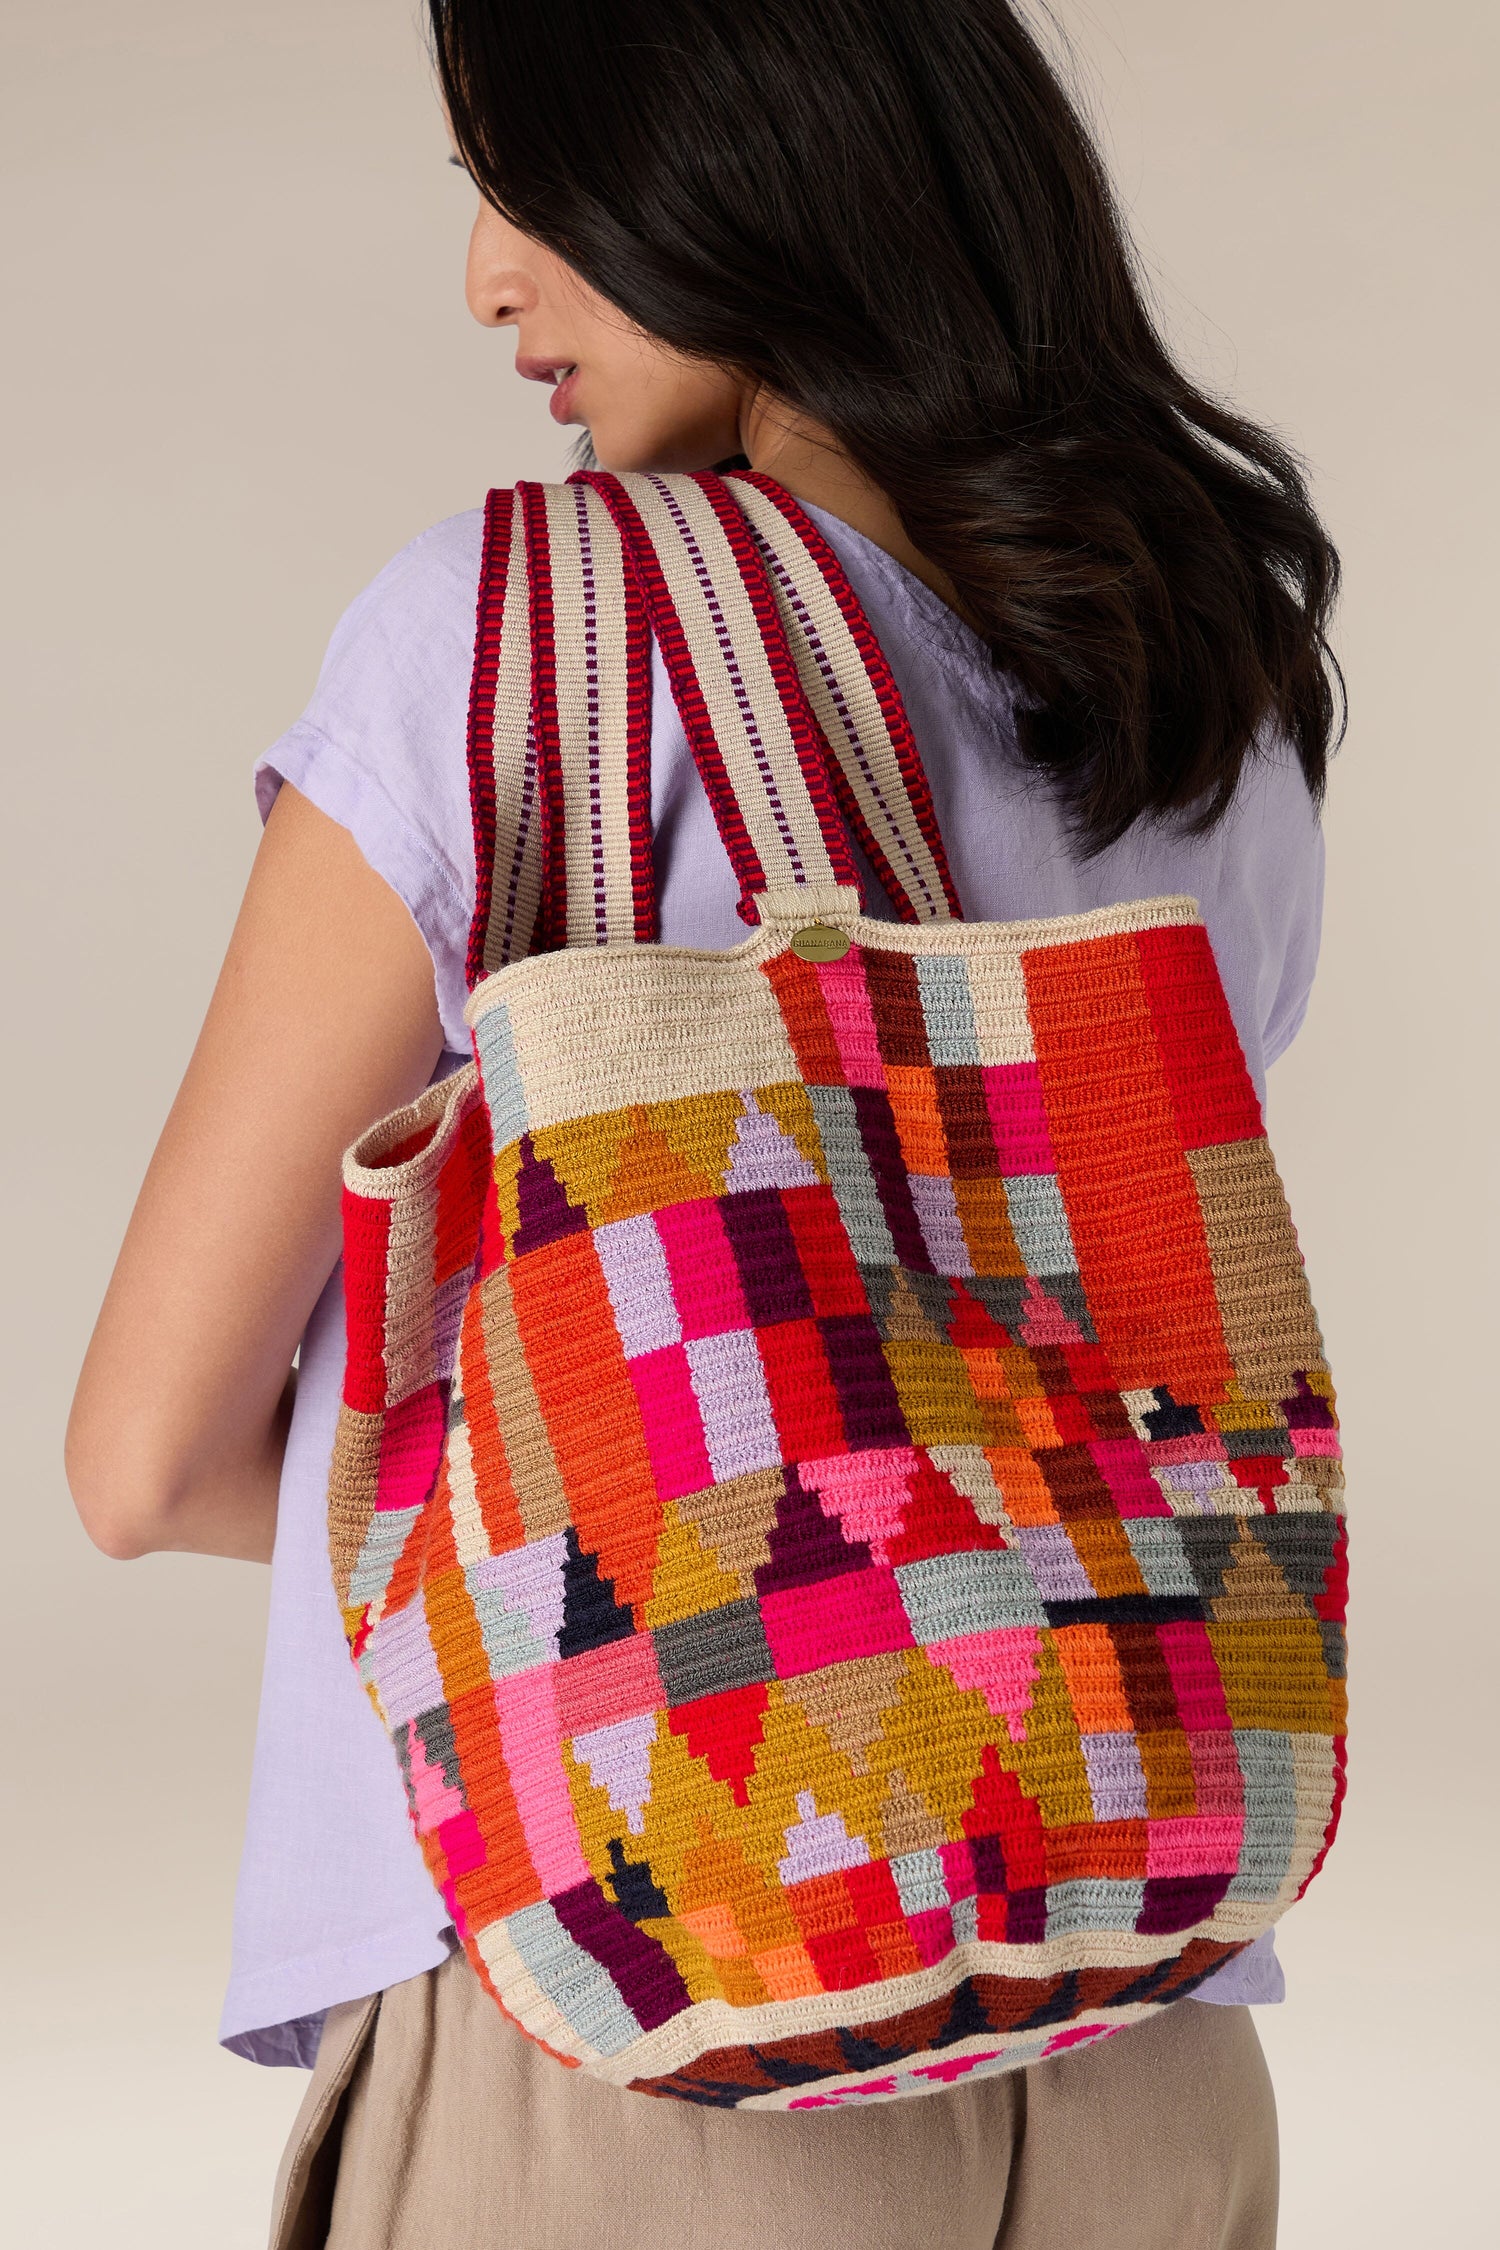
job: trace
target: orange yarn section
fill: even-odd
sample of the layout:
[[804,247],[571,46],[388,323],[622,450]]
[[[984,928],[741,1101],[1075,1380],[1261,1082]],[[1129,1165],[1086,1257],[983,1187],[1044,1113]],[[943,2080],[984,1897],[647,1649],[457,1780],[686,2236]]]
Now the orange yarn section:
[[1022,955],[1036,1054],[1061,1186],[1091,1314],[1122,1390],[1164,1383],[1181,1400],[1218,1400],[1235,1373],[1224,1340],[1197,1190],[1185,1156],[1152,1017],[1136,934],[1126,933],[1072,946],[1039,949]]
[[615,1322],[605,1279],[591,1236],[580,1232],[541,1247],[509,1268],[518,1330],[581,1546],[596,1556],[619,1601],[643,1608],[651,1595],[661,1513],[637,1404]]
[[482,1292],[475,1288],[465,1302],[460,1341],[460,1369],[477,1499],[492,1552],[498,1554],[524,1544],[526,1535],[500,1427],[485,1348]]
[[816,969],[788,950],[763,964],[763,971],[776,996],[802,1081],[807,1085],[843,1085],[846,1077]]

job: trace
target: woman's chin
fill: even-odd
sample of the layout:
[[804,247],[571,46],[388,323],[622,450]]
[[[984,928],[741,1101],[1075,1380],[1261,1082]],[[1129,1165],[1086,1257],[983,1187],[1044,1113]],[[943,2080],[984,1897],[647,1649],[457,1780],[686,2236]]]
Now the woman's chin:
[[696,442],[693,434],[659,431],[626,433],[593,425],[588,432],[597,466],[616,474],[639,473],[676,474],[701,472],[715,468],[725,458],[720,444]]

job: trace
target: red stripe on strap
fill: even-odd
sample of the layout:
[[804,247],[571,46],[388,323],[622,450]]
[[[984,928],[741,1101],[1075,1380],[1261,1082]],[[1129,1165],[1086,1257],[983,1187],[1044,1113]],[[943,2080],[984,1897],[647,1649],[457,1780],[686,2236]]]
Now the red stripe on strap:
[[627,567],[623,585],[626,619],[627,683],[627,798],[635,938],[638,943],[653,943],[659,936],[659,919],[654,866],[651,797],[652,698],[651,687],[651,639],[644,601],[635,574]]
[[522,481],[515,489],[523,508],[528,570],[532,673],[532,710],[538,774],[538,796],[541,824],[542,886],[535,951],[556,950],[567,941],[567,884],[565,842],[565,802],[557,700],[550,539],[544,486]]
[[883,891],[894,907],[899,921],[919,925],[923,920],[867,821],[854,789],[841,763],[835,754],[830,757],[830,783],[843,815],[872,866]]
[[751,924],[759,920],[750,900],[766,886],[764,872],[734,795],[682,629],[653,545],[633,501],[619,480],[605,471],[577,471],[574,477],[598,490],[615,522],[649,622],[661,652],[688,742],[741,890],[740,917]]
[[[936,864],[951,916],[961,920],[961,908],[947,860],[928,783],[901,693],[875,632],[834,550],[797,501],[772,478],[756,471],[731,471],[726,479],[752,485],[774,504],[801,541],[823,577],[854,640],[885,721],[912,814]],[[869,831],[838,759],[833,759],[832,778],[842,810],[899,910],[908,907],[901,918],[915,920],[904,890]]]
[[475,649],[467,728],[467,757],[476,872],[475,906],[466,955],[466,982],[471,991],[485,974],[484,957],[492,906],[495,840],[494,722],[499,655],[511,536],[513,493],[498,488],[487,495],[477,606]]

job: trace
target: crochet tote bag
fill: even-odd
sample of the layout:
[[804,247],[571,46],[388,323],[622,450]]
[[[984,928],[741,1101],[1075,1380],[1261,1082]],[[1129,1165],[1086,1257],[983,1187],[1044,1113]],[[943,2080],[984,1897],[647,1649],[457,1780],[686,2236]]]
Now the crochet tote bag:
[[[368,1134],[346,1159],[347,1383],[330,1493],[331,1555],[353,1658],[396,1747],[417,1837],[473,1967],[508,2016],[554,2055],[618,2085],[709,2104],[790,2110],[927,2092],[1113,2033],[1189,1993],[1298,1897],[1332,1839],[1343,1775],[1343,1525],[1334,1400],[1290,1220],[1205,932],[1191,900],[1165,897],[1022,925],[963,922],[896,685],[839,564],[797,504],[764,478],[594,475],[490,496],[470,743],[479,884],[471,963],[474,1063]],[[747,940],[729,953],[656,944],[648,786],[653,632],[742,893]],[[900,919],[865,918],[851,831]]]

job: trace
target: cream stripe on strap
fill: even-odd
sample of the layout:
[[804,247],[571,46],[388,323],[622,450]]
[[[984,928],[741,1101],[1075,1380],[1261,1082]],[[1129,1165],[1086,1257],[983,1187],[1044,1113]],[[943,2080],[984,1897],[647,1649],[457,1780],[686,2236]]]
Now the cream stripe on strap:
[[828,775],[827,752],[797,678],[759,550],[720,478],[585,473],[585,478],[606,500],[620,528],[664,658],[685,727],[745,896],[741,912],[759,891],[809,884],[858,883]]
[[912,921],[960,916],[923,769],[894,677],[832,551],[796,501],[769,480],[741,471],[726,478],[726,488],[747,517],[765,561],[801,682],[835,759],[840,800],[885,887]]
[[755,920],[754,897],[771,888],[858,884],[845,818],[904,920],[948,919],[959,912],[920,761],[895,681],[840,563],[805,512],[777,485],[754,474],[623,477],[586,471],[563,486],[525,483],[489,496],[470,738],[478,881],[470,982],[535,949],[651,940],[657,933],[651,868],[649,613],[696,761],[742,890],[741,915]]
[[476,863],[476,904],[467,962],[470,985],[527,954],[560,946],[650,941],[657,934],[650,829],[650,640],[643,607],[610,512],[585,487],[524,483],[488,496],[468,745]]
[[[641,713],[632,707],[641,694],[640,672],[647,660],[643,622],[631,619],[621,538],[605,503],[585,484],[520,486],[528,516],[531,565],[535,707],[547,804],[562,833],[548,838],[548,938],[552,944],[584,945],[631,941],[638,936],[632,845],[632,754]],[[543,624],[537,617],[542,603],[550,610]]]

